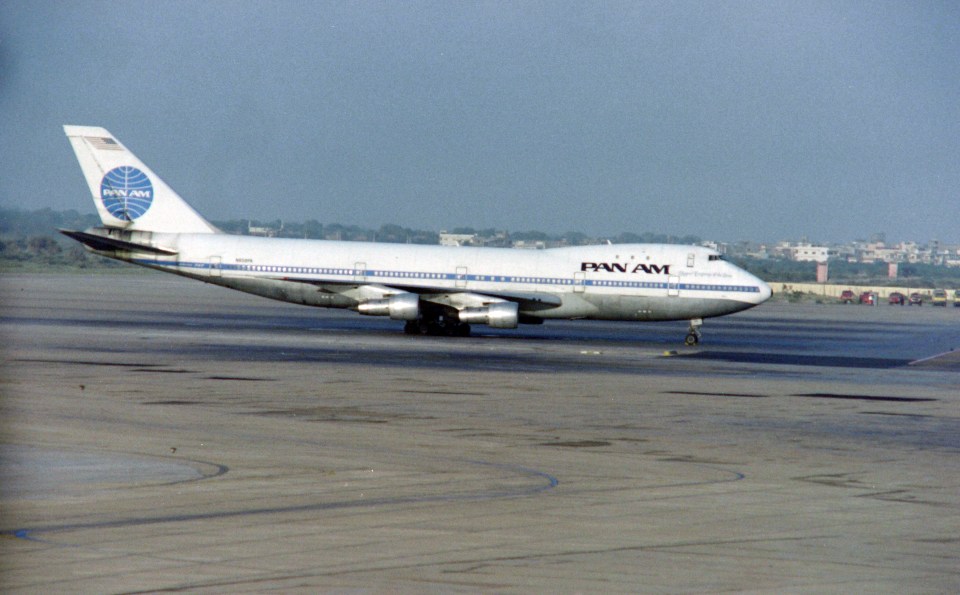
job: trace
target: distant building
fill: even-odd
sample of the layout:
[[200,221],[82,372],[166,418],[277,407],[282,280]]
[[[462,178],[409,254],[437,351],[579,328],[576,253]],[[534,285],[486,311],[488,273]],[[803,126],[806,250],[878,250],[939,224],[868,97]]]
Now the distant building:
[[790,247],[790,259],[795,261],[804,262],[825,262],[836,253],[826,246],[820,246],[808,244],[800,244]]
[[827,283],[829,276],[829,265],[827,261],[816,261],[816,283]]
[[255,226],[248,222],[248,235],[254,236],[271,237],[276,237],[283,229],[283,224],[281,220],[279,228],[275,228],[266,226]]
[[716,251],[721,254],[727,254],[729,251],[728,244],[714,241],[701,241],[701,246],[712,249]]
[[530,240],[518,240],[513,242],[512,247],[519,249],[532,249],[541,250],[546,249],[547,246],[545,241],[539,240],[532,241]]
[[477,239],[477,234],[454,234],[441,231],[439,235],[439,244],[442,246],[457,246],[474,245]]
[[943,265],[951,267],[960,267],[960,246],[944,246],[943,251]]
[[441,231],[439,234],[439,244],[443,246],[462,246],[495,247],[510,247],[511,243],[509,233],[505,231],[490,231],[475,233],[464,233],[460,234]]

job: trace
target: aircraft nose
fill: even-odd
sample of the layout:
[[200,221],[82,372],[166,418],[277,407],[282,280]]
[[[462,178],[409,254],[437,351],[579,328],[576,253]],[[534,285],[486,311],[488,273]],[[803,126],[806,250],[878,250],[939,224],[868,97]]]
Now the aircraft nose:
[[758,304],[762,303],[768,300],[772,295],[772,288],[766,283],[758,279],[759,289]]

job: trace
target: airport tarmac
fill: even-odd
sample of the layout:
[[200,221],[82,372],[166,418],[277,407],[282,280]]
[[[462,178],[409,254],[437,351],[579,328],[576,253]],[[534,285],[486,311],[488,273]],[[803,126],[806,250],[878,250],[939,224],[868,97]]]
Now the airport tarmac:
[[5,275],[0,280],[3,369],[0,378],[0,569],[4,592],[324,592],[957,593],[960,585],[960,309],[770,303],[738,315],[705,321],[702,345],[684,348],[685,323],[559,322],[507,331],[484,329],[471,338],[409,337],[395,321],[283,304],[150,272],[120,275]]

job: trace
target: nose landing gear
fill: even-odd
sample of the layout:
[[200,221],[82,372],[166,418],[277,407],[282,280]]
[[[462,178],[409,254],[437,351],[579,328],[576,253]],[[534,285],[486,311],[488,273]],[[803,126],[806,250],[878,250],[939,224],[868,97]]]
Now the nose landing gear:
[[686,346],[695,346],[699,344],[701,336],[700,328],[701,328],[703,321],[702,319],[691,319],[687,335],[684,342]]

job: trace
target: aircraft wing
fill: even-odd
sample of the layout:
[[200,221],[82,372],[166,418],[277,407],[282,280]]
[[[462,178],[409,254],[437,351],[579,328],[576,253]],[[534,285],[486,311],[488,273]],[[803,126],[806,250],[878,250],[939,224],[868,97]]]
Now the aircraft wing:
[[480,292],[463,290],[459,291],[446,289],[441,291],[425,290],[421,288],[411,288],[411,293],[418,293],[422,301],[433,303],[458,309],[483,307],[495,302],[513,302],[518,304],[519,308],[525,311],[533,311],[556,307],[562,304],[561,298],[556,295],[532,292]]
[[368,284],[354,281],[334,282],[283,276],[282,280],[317,285],[321,291],[343,294],[360,301],[367,300],[380,299],[403,293],[417,294],[421,301],[457,309],[480,307],[498,302],[513,302],[518,304],[519,308],[527,312],[558,307],[563,303],[560,296],[548,293],[538,292],[495,291],[489,292],[479,292],[474,290],[401,285]]

